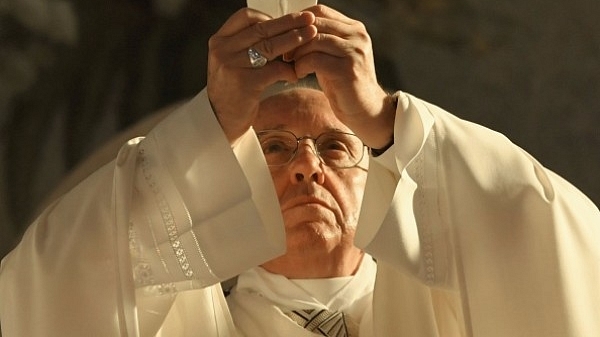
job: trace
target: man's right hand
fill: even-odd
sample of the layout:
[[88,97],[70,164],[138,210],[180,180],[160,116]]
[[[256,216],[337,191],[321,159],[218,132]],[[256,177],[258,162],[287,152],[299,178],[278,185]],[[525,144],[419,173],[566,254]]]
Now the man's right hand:
[[[317,34],[314,14],[309,12],[292,13],[276,19],[272,19],[263,13],[249,8],[243,8],[231,16],[209,41],[207,90],[209,99],[221,126],[232,144],[249,129],[257,114],[261,94],[266,87],[278,81],[296,82],[297,78],[293,65],[280,61],[278,56],[291,51],[313,39]],[[253,48],[269,60],[262,68],[252,68],[248,55],[248,48]]]

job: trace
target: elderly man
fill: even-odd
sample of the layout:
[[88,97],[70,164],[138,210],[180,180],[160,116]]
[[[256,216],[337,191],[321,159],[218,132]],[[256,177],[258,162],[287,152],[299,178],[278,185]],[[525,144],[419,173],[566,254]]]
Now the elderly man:
[[[316,6],[274,19],[256,10],[243,9],[234,14],[210,40],[208,88],[156,126],[145,138],[134,139],[123,146],[116,159],[93,174],[46,209],[26,233],[21,244],[3,262],[0,283],[0,311],[4,336],[420,336],[600,336],[600,215],[597,208],[577,190],[497,133],[461,120],[406,93],[387,94],[377,83],[369,37],[363,25],[325,6]],[[219,283],[239,275],[227,299]],[[317,82],[302,79],[314,72]]]

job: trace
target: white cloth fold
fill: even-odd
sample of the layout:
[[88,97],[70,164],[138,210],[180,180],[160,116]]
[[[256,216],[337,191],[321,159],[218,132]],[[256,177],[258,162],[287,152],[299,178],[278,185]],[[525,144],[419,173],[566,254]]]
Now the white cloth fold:
[[[101,168],[47,208],[29,228],[19,246],[3,260],[0,270],[0,314],[3,336],[155,336],[158,328],[162,336],[235,336],[233,323],[248,336],[312,336],[289,319],[273,320],[268,330],[252,321],[251,312],[265,312],[269,318],[286,315],[263,296],[241,292],[229,302],[237,301],[229,310],[216,279],[240,273],[282,253],[285,247],[281,215],[269,174],[252,131],[245,135],[243,143],[232,152],[203,92],[165,120],[140,145],[126,144],[117,160]],[[582,193],[499,134],[460,119],[411,95],[401,94],[395,124],[395,145],[370,163],[366,190],[357,231],[357,245],[377,259],[377,280],[372,301],[362,318],[373,317],[372,330],[361,330],[360,337],[417,336],[503,337],[507,336],[558,337],[600,336],[600,211]],[[138,230],[149,224],[165,231],[160,205],[151,193],[136,184],[144,175],[138,150],[145,147],[149,170],[166,193],[174,218],[189,229],[189,215],[201,252],[189,249],[185,253],[196,278],[188,283],[193,290],[162,296],[146,292],[139,296],[130,277],[133,265],[128,261],[127,212],[139,211],[153,222],[133,224]],[[164,268],[158,255],[149,258],[155,269],[154,284],[187,281],[174,239],[161,253],[173,275]],[[156,248],[151,237],[143,242],[146,253]]]
[[[326,279],[288,279],[281,275],[273,274],[260,267],[253,268],[241,274],[236,285],[227,299],[236,324],[244,333],[247,326],[239,323],[248,320],[261,327],[261,331],[268,331],[273,325],[273,320],[279,320],[283,324],[292,322],[287,314],[294,310],[301,310],[312,309],[344,312],[348,321],[348,329],[356,334],[362,321],[371,323],[371,318],[366,316],[371,313],[370,308],[377,266],[370,255],[365,254],[355,275],[351,276]],[[278,309],[269,311],[257,310],[244,310],[244,308],[258,308],[263,305],[275,307]],[[238,315],[244,316],[240,320]],[[369,326],[362,329],[371,329]]]
[[[252,293],[267,299],[284,311],[289,311],[299,309],[327,309],[333,311],[344,311],[359,319],[364,308],[364,302],[373,290],[377,266],[370,255],[365,254],[355,275],[351,276],[325,279],[289,279],[281,275],[273,274],[260,267],[253,268],[241,274],[238,278],[238,282],[229,297],[234,298],[238,292]],[[351,310],[356,306],[358,310]]]

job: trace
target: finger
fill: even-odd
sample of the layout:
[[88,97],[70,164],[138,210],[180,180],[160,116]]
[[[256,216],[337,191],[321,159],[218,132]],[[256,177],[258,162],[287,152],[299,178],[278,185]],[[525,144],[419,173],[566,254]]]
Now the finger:
[[300,47],[287,57],[294,59],[303,56],[310,52],[321,51],[335,56],[362,55],[368,54],[371,47],[371,39],[364,25],[360,21],[355,21],[351,24],[348,24],[334,20],[320,18],[316,17],[315,26],[318,31],[318,35],[305,45]]
[[316,35],[316,28],[309,23],[314,22],[314,14],[308,13],[294,13],[277,19],[266,21],[262,21],[251,25],[231,36],[227,36],[220,34],[213,35],[209,40],[209,48],[215,57],[225,63],[231,62],[241,67],[248,66],[247,49],[252,47],[268,59],[271,60],[286,52],[295,48],[305,43]]
[[315,73],[319,76],[323,76],[327,77],[331,72],[338,71],[338,72],[345,67],[347,62],[350,62],[346,58],[334,56],[321,52],[311,52],[302,57],[295,60],[294,67],[297,77],[302,78],[312,73]]
[[267,21],[259,22],[244,29],[234,36],[232,36],[231,42],[232,46],[243,47],[242,49],[256,44],[263,40],[267,40],[280,35],[285,34],[291,31],[298,30],[311,26],[314,22],[315,18],[313,14],[308,12],[304,12],[302,13],[295,13],[284,16],[280,18]]
[[266,85],[262,88],[263,90],[268,86],[280,81],[291,82],[296,82],[298,78],[297,78],[294,66],[288,63],[280,61],[273,61],[268,64],[269,67],[264,67],[267,69],[258,69],[260,70],[264,70],[264,75],[267,80],[265,81]]
[[216,35],[225,36],[229,36],[233,35],[242,30],[259,22],[270,20],[271,18],[267,15],[259,11],[249,8],[242,8],[229,17],[225,22],[215,34]]
[[357,52],[359,49],[354,41],[348,40],[335,35],[318,33],[316,37],[311,40],[310,42],[300,46],[294,50],[292,57],[295,61],[311,53],[322,53],[337,57],[344,57]]
[[[293,50],[306,43],[318,34],[314,26],[309,26],[300,29],[296,29],[274,37],[259,42],[244,49],[234,51],[221,49],[217,47],[213,47],[212,52],[212,57],[220,63],[226,64],[231,67],[248,68],[252,67],[248,53],[248,48],[252,48],[270,61],[271,61],[283,54]],[[216,42],[211,40],[212,47],[217,43],[226,44],[227,41]]]
[[294,67],[287,63],[280,61],[273,61],[261,68],[243,69],[239,78],[240,82],[238,86],[247,90],[254,90],[262,92],[266,87],[279,81],[293,82],[297,81],[296,73]]
[[352,36],[357,34],[366,33],[366,29],[364,25],[360,21],[344,22],[337,20],[327,18],[317,17],[316,16],[314,24],[320,33],[331,34],[343,37]]
[[320,4],[310,7],[304,10],[305,11],[313,13],[316,17],[327,18],[348,24],[353,24],[356,20],[350,18],[339,12],[335,10],[330,7]]
[[289,31],[284,34],[273,37],[269,39],[260,40],[260,41],[251,47],[259,52],[269,60],[272,60],[301,46],[307,43],[317,35],[317,30],[313,25],[299,29]]
[[214,64],[223,64],[233,67],[251,67],[250,61],[248,53],[248,48],[253,48],[269,60],[273,60],[282,54],[292,50],[306,43],[316,36],[317,32],[315,26],[310,26],[292,30],[280,35],[259,42],[253,45],[237,45],[233,46],[232,38],[225,37],[213,36],[209,39],[209,59]]
[[252,48],[270,61],[276,60],[278,56],[291,51],[297,48],[316,35],[316,29],[313,27],[308,27],[297,30],[291,31],[285,34],[261,41],[259,43],[242,50],[237,51],[233,53],[227,53],[215,50],[210,57],[218,63],[225,64],[230,67],[245,68],[252,68],[252,66],[248,52],[249,48]]

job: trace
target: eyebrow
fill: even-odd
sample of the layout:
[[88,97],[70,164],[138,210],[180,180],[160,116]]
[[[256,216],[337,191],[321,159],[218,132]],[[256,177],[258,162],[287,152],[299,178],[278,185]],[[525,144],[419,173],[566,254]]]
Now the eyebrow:
[[275,130],[286,130],[286,125],[282,124],[279,124],[273,127],[268,128],[266,129]]
[[[256,130],[258,131],[271,130],[275,130],[290,131],[285,124],[277,124],[277,125],[260,130]],[[347,132],[349,131],[345,131],[338,128],[332,127],[327,127],[320,133],[327,132]]]

